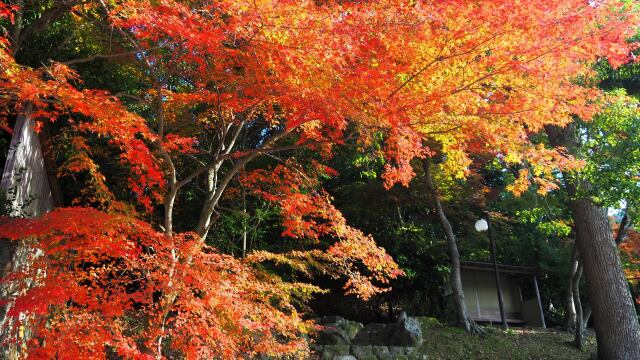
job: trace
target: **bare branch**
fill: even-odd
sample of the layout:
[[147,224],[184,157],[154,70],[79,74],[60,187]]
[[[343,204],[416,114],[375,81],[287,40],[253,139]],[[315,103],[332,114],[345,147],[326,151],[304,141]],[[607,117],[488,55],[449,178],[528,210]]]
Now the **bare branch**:
[[138,54],[140,52],[137,50],[122,53],[106,54],[95,54],[91,56],[84,58],[75,59],[61,62],[59,63],[66,65],[70,65],[82,63],[89,62],[99,59],[105,59],[121,57]]

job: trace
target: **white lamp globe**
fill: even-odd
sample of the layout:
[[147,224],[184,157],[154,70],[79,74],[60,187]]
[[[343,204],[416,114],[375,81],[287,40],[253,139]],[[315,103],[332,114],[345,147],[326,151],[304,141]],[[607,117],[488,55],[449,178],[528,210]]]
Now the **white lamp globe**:
[[475,227],[476,231],[480,232],[488,230],[488,224],[486,220],[484,219],[480,219],[475,222]]

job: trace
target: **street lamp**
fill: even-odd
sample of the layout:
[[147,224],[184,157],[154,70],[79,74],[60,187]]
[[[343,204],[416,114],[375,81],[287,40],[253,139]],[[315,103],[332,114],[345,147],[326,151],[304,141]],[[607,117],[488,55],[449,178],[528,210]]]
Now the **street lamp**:
[[491,227],[489,221],[489,216],[488,212],[485,212],[486,219],[480,219],[475,222],[475,229],[479,232],[488,231],[490,242],[491,257],[492,259],[498,298],[501,320],[503,328],[507,330],[508,326],[505,314],[503,300],[501,285],[498,269],[496,257],[496,248],[494,239]]
[[484,219],[480,219],[475,222],[475,230],[479,232],[486,231],[488,230],[488,222]]

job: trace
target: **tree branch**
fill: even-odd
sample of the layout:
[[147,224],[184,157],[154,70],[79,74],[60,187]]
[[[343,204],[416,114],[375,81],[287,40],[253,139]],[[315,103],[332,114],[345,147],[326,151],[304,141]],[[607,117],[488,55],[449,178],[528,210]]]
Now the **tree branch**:
[[66,65],[71,65],[81,63],[90,62],[99,59],[105,59],[114,58],[132,55],[138,54],[140,52],[137,50],[122,53],[106,54],[95,54],[89,57],[76,59],[60,62],[59,63]]

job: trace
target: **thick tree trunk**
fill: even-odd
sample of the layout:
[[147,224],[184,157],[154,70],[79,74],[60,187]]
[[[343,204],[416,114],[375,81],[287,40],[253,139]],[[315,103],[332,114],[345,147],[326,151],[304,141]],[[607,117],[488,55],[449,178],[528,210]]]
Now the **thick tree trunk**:
[[[576,236],[576,240],[584,270],[594,321],[598,346],[598,358],[607,360],[630,359],[640,359],[640,328],[628,285],[623,272],[618,252],[607,217],[606,210],[593,203],[591,199],[578,195],[577,189],[588,190],[591,185],[583,181],[579,182],[565,177],[567,193],[572,197],[570,203]],[[579,144],[579,138],[574,126],[563,128],[549,126],[545,128],[551,146],[564,147],[572,154],[576,154]]]
[[[34,122],[31,116],[32,109],[31,104],[26,104],[23,113],[18,116],[15,126],[0,182],[0,189],[4,196],[6,209],[10,216],[21,217],[37,217],[53,209],[54,202],[52,197],[39,138],[34,128]],[[15,255],[17,248],[15,243],[0,239],[0,276],[4,276],[15,264]]]
[[[6,194],[7,205],[11,216],[26,217],[38,217],[53,209],[54,204],[39,138],[34,127],[34,122],[31,116],[32,109],[30,104],[26,104],[23,113],[18,116],[0,183],[0,190]],[[17,270],[21,266],[25,266],[33,248],[26,243],[18,243],[3,241],[0,244],[1,261],[0,272],[3,278],[8,272]],[[19,288],[16,283],[6,282],[0,286],[0,297],[8,302],[0,308],[0,344],[6,340],[13,323],[13,318],[6,315],[13,305],[11,300]],[[10,343],[3,347],[0,354],[3,359],[19,359],[22,344]],[[24,327],[23,341],[27,340],[29,336],[28,328]]]
[[0,187],[5,193],[11,216],[37,217],[53,209],[53,201],[46,171],[39,138],[34,128],[34,122],[31,116],[31,105],[26,105],[23,113],[17,119],[8,154],[3,171]]
[[593,312],[598,348],[598,355],[600,359],[640,359],[640,326],[638,322],[626,279],[623,274],[617,248],[614,242],[605,209],[597,206],[587,199],[578,199],[571,202],[571,208],[575,222],[576,238],[585,272],[590,301]]
[[450,283],[453,294],[453,299],[458,319],[458,325],[467,331],[483,335],[485,331],[477,325],[474,321],[470,319],[467,313],[464,298],[464,294],[462,284],[460,268],[460,258],[456,238],[451,225],[442,207],[437,189],[434,184],[431,173],[430,164],[430,160],[426,159],[423,163],[424,170],[426,179],[427,187],[434,199],[437,214],[440,222],[444,229],[449,249],[451,270],[450,279]]

